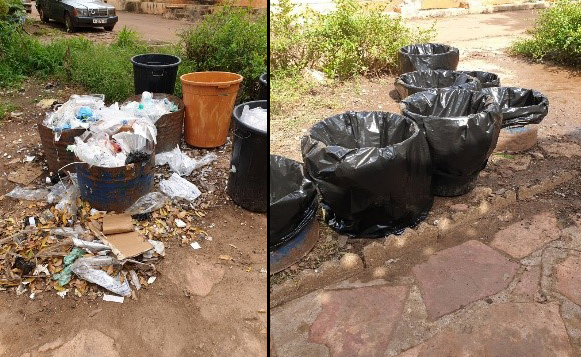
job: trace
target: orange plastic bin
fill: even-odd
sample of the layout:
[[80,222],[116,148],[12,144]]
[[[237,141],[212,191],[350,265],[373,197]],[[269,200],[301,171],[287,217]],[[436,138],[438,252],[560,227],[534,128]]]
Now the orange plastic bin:
[[211,148],[220,146],[225,144],[231,120],[233,109],[243,77],[238,74],[227,72],[195,72],[182,75],[180,79],[182,83],[183,100],[185,107],[184,134],[186,143],[193,146],[203,148]]

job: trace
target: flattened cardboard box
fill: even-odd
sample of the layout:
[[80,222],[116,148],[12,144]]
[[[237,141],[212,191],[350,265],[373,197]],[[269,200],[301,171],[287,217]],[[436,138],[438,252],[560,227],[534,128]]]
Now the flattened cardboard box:
[[103,217],[103,233],[106,235],[121,233],[132,232],[134,229],[133,222],[130,214],[108,214]]
[[120,261],[129,258],[139,255],[149,250],[153,249],[153,246],[147,241],[137,232],[128,232],[130,233],[125,233],[110,235],[103,238],[102,239],[105,243],[111,247],[112,251]]

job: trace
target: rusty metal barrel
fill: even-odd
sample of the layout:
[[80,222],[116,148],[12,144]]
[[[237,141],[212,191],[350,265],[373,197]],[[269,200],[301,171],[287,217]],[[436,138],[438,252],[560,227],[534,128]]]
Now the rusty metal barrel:
[[[153,99],[162,99],[166,98],[178,106],[178,111],[166,114],[161,117],[156,121],[157,135],[156,153],[160,153],[170,151],[180,144],[183,131],[184,113],[185,113],[183,101],[177,97],[172,95],[160,93],[153,93]],[[141,95],[137,95],[129,98],[125,101],[125,104],[134,101],[139,102],[141,99]]]
[[87,129],[70,129],[62,131],[59,141],[55,141],[55,136],[53,130],[43,124],[43,120],[41,118],[37,123],[39,135],[41,140],[42,146],[49,169],[51,172],[55,173],[62,167],[75,161],[75,154],[67,150],[67,145],[74,145],[74,138],[83,134]]
[[111,168],[94,166],[84,163],[77,163],[76,166],[77,175],[81,197],[97,210],[123,212],[141,197],[151,191],[153,186],[154,180],[153,170],[154,166],[154,155],[147,161],[138,163],[132,163],[122,167]]

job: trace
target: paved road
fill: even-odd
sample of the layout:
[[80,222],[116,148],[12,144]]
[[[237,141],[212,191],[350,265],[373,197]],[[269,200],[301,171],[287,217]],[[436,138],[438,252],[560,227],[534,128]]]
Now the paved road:
[[[154,42],[172,42],[178,39],[177,33],[186,28],[194,23],[187,21],[166,19],[159,15],[140,14],[122,11],[117,11],[119,21],[115,27],[114,32],[119,32],[125,26],[136,31],[142,35],[143,39]],[[35,19],[39,19],[38,13],[33,3],[33,12],[29,16]],[[105,30],[99,29],[84,29],[80,31],[93,32],[100,32]],[[52,24],[56,28],[60,28],[64,29],[64,25]]]

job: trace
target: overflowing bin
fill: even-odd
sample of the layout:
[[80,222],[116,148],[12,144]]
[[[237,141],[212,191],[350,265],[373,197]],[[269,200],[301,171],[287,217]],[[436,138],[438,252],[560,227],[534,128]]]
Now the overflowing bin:
[[470,191],[475,187],[478,174],[486,165],[489,157],[496,145],[501,127],[502,119],[499,106],[490,94],[462,89],[438,89],[438,90],[422,92],[411,95],[402,101],[403,106],[402,111],[403,115],[417,122],[425,133],[434,169],[432,184],[432,192],[438,196],[456,196],[464,194]]
[[403,99],[412,94],[426,90],[442,88],[462,88],[472,90],[479,90],[482,88],[479,80],[464,73],[450,70],[423,70],[405,73],[397,77],[394,84],[400,98]]
[[459,49],[445,44],[425,43],[423,44],[414,44],[402,47],[398,52],[398,61],[399,73],[405,73],[420,70],[433,70],[437,69],[456,70],[459,60]]
[[[263,100],[239,104],[232,113],[235,121],[234,140],[232,152],[231,167],[227,188],[227,192],[235,203],[246,209],[257,212],[266,212],[268,207],[267,198],[267,184],[268,166],[267,157],[269,150],[269,142],[267,126],[267,116],[268,102]],[[254,116],[251,112],[257,109],[262,110]]]
[[380,237],[393,233],[399,233],[407,227],[413,226],[425,218],[433,202],[433,197],[430,191],[432,168],[427,142],[419,127],[414,121],[396,114],[381,112],[347,112],[326,119],[316,123],[302,140],[302,153],[308,177],[315,183],[321,196],[321,205],[325,213],[325,221],[335,230],[345,235],[367,237]]
[[312,182],[304,176],[304,170],[302,164],[293,160],[271,154],[270,159],[269,227],[268,243],[269,247],[269,263],[271,274],[282,270],[296,262],[310,251],[318,239],[318,224],[316,218],[316,213],[318,209],[318,201],[316,189]]

